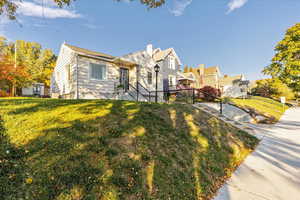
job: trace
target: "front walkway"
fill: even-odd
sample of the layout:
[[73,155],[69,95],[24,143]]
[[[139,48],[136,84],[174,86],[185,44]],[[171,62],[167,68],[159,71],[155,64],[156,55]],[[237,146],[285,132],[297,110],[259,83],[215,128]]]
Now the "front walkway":
[[262,140],[255,151],[247,157],[243,164],[237,169],[227,183],[222,187],[214,200],[300,200],[300,108],[292,108],[288,110],[277,124],[270,126],[255,125],[251,127],[255,130],[257,135],[262,135]]

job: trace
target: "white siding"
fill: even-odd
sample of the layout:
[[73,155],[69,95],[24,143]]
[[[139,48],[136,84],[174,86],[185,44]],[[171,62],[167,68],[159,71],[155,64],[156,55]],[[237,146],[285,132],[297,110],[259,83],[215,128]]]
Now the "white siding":
[[[78,67],[79,69],[78,78],[79,98],[84,99],[111,99],[115,98],[115,89],[119,84],[120,70],[119,72],[120,67],[110,62],[103,61],[96,59],[79,56],[78,59]],[[89,64],[90,62],[98,64],[102,64],[106,66],[106,76],[105,80],[96,80],[90,79],[89,74]],[[136,78],[136,68],[129,68],[129,81],[131,85],[135,84]]]
[[[63,44],[61,47],[56,66],[52,75],[51,82],[50,92],[52,97],[56,94],[63,95],[73,93],[73,97],[75,95],[76,89],[75,91],[76,85],[76,73],[75,52],[68,47]],[[69,73],[67,69],[69,65],[70,67],[70,78],[67,77]]]
[[[138,76],[139,82],[140,83],[148,90],[150,91],[154,91],[155,89],[155,76],[154,67],[156,64],[156,63],[152,57],[145,51],[141,51],[135,53],[123,56],[126,59],[138,64],[139,66],[139,72]],[[162,76],[160,72],[158,75],[158,90],[163,90],[163,85]],[[148,72],[151,72],[153,77],[152,84],[148,84],[147,78]]]

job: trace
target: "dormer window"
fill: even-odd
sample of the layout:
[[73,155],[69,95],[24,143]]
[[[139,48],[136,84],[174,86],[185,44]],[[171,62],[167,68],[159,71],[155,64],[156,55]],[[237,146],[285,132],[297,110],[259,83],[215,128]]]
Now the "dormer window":
[[176,66],[175,68],[175,57],[171,56],[169,56],[169,61],[168,65],[169,63],[169,68],[175,70]]

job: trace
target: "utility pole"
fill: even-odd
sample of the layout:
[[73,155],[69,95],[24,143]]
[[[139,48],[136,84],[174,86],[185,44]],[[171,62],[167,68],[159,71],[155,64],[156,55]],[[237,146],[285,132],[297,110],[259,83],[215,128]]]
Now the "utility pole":
[[15,45],[15,70],[17,67],[17,42],[16,40],[14,47]]
[[[17,41],[15,41],[14,46],[14,67],[16,71],[17,68]],[[12,88],[12,96],[14,97],[16,94],[16,90],[15,83],[13,83]]]

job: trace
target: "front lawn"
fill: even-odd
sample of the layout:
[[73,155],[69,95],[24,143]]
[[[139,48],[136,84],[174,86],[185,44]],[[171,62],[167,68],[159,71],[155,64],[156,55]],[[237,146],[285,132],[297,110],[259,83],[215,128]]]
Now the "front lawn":
[[236,106],[247,109],[251,109],[260,114],[268,118],[270,122],[277,122],[286,110],[290,107],[286,105],[284,106],[279,102],[272,99],[262,97],[254,96],[253,96],[249,99],[231,99],[231,100]]
[[123,101],[95,100],[20,99],[0,99],[0,197],[4,200],[18,199],[39,200],[75,200],[79,199],[104,200],[131,200],[154,199],[191,200],[210,199],[234,170],[255,147],[258,142],[256,138],[188,105],[173,105],[138,103]]

